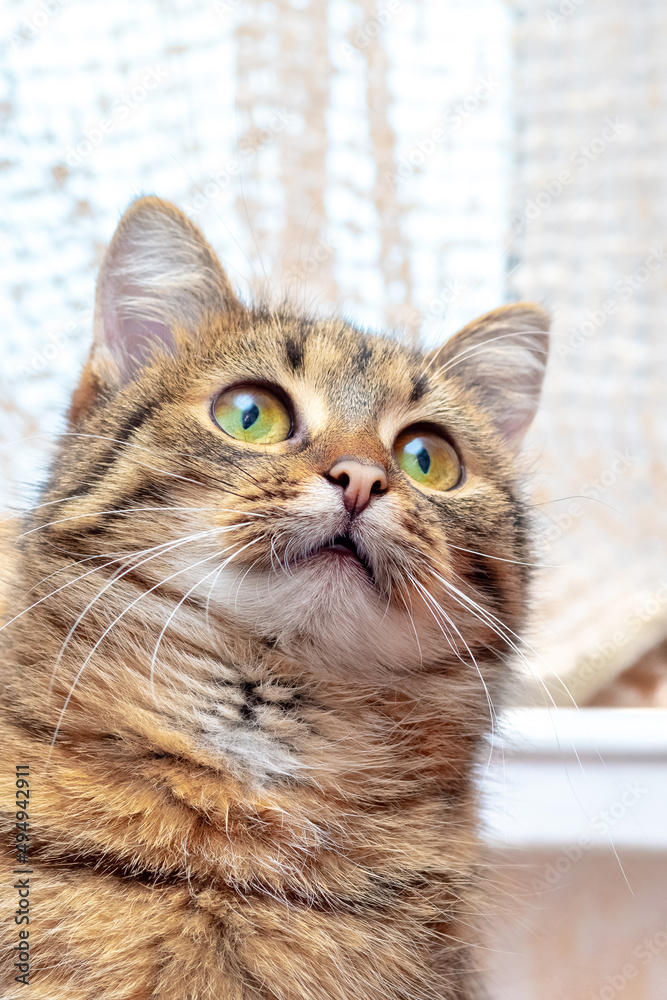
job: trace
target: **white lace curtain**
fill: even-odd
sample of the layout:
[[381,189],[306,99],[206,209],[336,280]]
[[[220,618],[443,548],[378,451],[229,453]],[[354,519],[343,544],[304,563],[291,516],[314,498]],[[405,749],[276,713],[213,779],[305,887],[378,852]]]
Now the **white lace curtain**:
[[667,12],[657,0],[634,4],[632,18],[618,0],[527,4],[488,0],[130,0],[110,4],[97,0],[6,0],[0,12],[1,135],[0,296],[0,503],[28,503],[88,342],[95,272],[122,209],[137,193],[154,192],[180,203],[202,227],[243,295],[287,288],[293,299],[319,311],[338,309],[369,328],[396,324],[435,343],[477,314],[511,297],[541,300],[554,311],[556,340],[545,403],[529,444],[540,558],[545,564],[537,592],[532,669],[548,678],[557,669],[581,697],[661,632],[667,613],[665,518],[659,496],[665,496],[664,387],[667,364],[661,312],[667,275],[663,253],[666,77],[663,58]]

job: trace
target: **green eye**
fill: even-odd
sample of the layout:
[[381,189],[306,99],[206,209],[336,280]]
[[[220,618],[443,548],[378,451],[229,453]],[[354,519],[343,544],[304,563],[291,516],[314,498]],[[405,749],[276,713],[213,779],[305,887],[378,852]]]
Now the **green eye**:
[[219,426],[233,438],[253,444],[275,444],[288,438],[292,428],[290,416],[285,406],[273,393],[258,387],[238,387],[223,392],[216,401],[213,408],[214,417]]
[[449,443],[435,432],[412,428],[401,433],[396,440],[394,448],[395,455],[400,466],[407,475],[418,483],[440,491],[450,490],[457,485],[461,477],[462,467],[457,454]]

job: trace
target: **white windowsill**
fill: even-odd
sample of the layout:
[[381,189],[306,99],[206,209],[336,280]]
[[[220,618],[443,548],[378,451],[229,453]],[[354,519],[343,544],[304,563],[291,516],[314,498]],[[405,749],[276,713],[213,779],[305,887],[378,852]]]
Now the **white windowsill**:
[[581,844],[587,849],[594,848],[667,851],[667,709],[518,709],[506,713],[501,717],[502,738],[496,738],[488,771],[482,770],[483,817],[486,842],[495,847],[554,850]]

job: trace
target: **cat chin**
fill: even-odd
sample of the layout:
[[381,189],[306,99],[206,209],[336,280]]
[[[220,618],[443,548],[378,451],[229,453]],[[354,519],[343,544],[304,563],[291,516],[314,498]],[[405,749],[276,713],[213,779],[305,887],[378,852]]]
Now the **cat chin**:
[[366,679],[371,673],[419,669],[427,649],[433,656],[442,645],[442,636],[434,627],[432,618],[414,614],[411,618],[403,607],[387,595],[381,595],[365,569],[353,558],[326,555],[298,564],[289,571],[253,572],[240,579],[237,573],[230,573],[217,583],[212,601],[223,615],[251,632],[258,638],[269,638],[280,650],[303,658],[312,666],[318,665],[358,676],[361,668]]

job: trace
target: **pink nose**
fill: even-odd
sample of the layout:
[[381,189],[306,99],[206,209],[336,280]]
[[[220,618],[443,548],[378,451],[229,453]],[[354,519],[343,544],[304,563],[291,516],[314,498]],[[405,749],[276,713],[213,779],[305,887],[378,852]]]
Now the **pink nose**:
[[387,490],[387,478],[385,470],[382,466],[373,464],[365,464],[353,458],[341,458],[329,469],[328,478],[334,482],[342,488],[344,504],[348,512],[354,514],[360,514],[369,503],[372,495],[381,494]]

